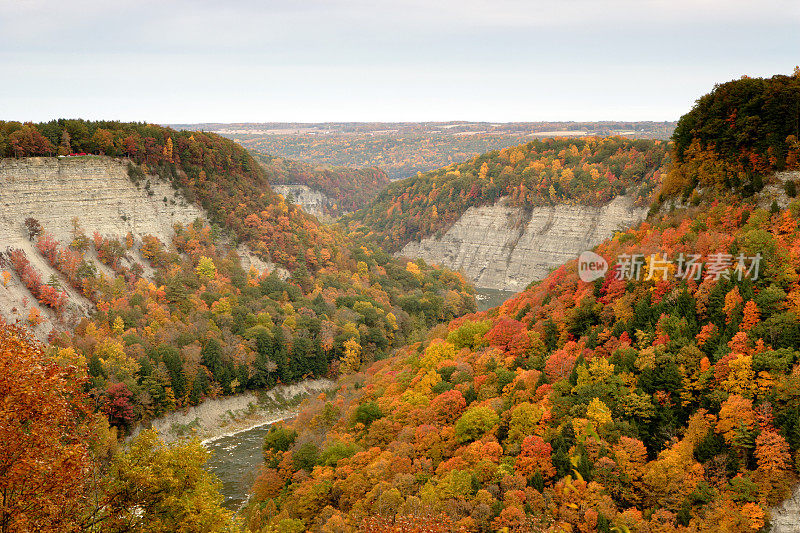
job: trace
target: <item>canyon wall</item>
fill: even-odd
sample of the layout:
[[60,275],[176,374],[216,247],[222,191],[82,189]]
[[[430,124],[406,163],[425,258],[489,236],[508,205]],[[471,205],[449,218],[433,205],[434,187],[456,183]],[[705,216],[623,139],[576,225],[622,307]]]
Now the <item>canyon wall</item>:
[[331,204],[330,199],[321,192],[304,185],[298,184],[290,184],[286,185],[272,185],[273,190],[285,198],[291,197],[293,203],[300,206],[304,211],[317,217],[322,218],[326,207]]
[[[38,338],[44,338],[54,326],[67,327],[92,310],[93,305],[68,283],[39,253],[34,243],[29,238],[24,222],[29,217],[36,219],[44,229],[65,245],[72,241],[73,219],[90,239],[95,231],[105,237],[124,238],[130,231],[138,244],[145,235],[153,235],[169,246],[174,231],[173,224],[189,224],[198,218],[207,219],[202,209],[188,202],[167,183],[156,176],[149,175],[135,184],[129,179],[126,161],[98,156],[68,158],[46,158],[0,159],[0,271],[13,272],[9,264],[4,264],[2,255],[10,248],[23,249],[35,270],[39,271],[45,281],[55,279],[68,295],[68,310],[59,318],[48,308],[39,304],[15,274],[7,283],[0,278],[0,316],[10,322],[25,321],[31,309],[36,308],[45,319],[41,324],[32,328]],[[254,267],[261,271],[276,268],[273,264],[261,261],[245,246],[238,249],[245,268]],[[135,246],[125,259],[130,263],[136,262],[143,266],[146,278],[153,272]],[[87,253],[86,259],[94,262],[99,272],[113,277],[113,272],[98,261],[93,253]],[[280,268],[279,275],[285,277],[289,274]]]
[[46,230],[60,240],[69,239],[72,228],[72,219],[76,218],[87,234],[98,231],[105,236],[123,237],[129,232],[138,235],[152,234],[167,243],[172,233],[172,225],[177,222],[186,224],[203,215],[201,210],[177,196],[170,185],[153,176],[149,176],[136,185],[128,178],[125,162],[105,157],[51,158],[0,159],[0,243],[13,244],[28,240],[23,223],[26,217],[36,218]]
[[645,218],[648,209],[634,207],[632,197],[621,196],[601,207],[574,205],[560,205],[534,208],[530,210],[509,206],[505,199],[491,206],[472,207],[441,237],[432,236],[406,245],[397,255],[412,258],[422,258],[429,263],[439,264],[455,270],[460,270],[480,288],[521,291],[531,282],[545,277],[551,270],[576,257],[583,251],[592,248],[613,235],[614,231],[632,226]]
[[770,533],[795,533],[800,531],[800,486],[797,486],[789,498],[771,510],[771,526]]

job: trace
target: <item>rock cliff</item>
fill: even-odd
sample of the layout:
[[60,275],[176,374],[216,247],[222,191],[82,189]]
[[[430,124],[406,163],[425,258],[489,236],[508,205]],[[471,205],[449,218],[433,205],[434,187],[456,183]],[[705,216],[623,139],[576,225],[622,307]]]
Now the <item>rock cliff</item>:
[[[40,255],[34,243],[29,240],[24,221],[28,216],[38,220],[44,230],[63,243],[71,242],[74,218],[88,237],[97,232],[105,237],[121,238],[131,232],[138,243],[144,235],[153,235],[165,243],[170,243],[175,223],[188,224],[199,218],[207,218],[202,209],[186,201],[167,183],[156,176],[147,176],[136,184],[129,179],[125,161],[104,157],[91,156],[71,158],[46,158],[0,159],[0,255],[9,248],[23,249],[34,267],[46,281],[54,276],[69,296],[68,314],[59,320],[65,326],[92,309],[92,304],[69,286],[65,279]],[[0,283],[0,316],[9,321],[25,320],[32,308],[37,308],[46,320],[33,330],[40,338],[44,337],[58,320],[48,308],[39,305],[17,277],[13,276],[7,283]],[[248,249],[240,247],[239,252],[245,268],[274,269],[275,265],[261,261]],[[150,270],[146,262],[135,249],[129,252],[129,260],[144,265],[146,277]],[[95,261],[99,271],[112,276],[110,269]],[[284,278],[288,273],[281,269],[278,273]],[[0,271],[12,269],[8,266],[0,266]],[[91,260],[94,256],[87,254],[86,259]]]
[[175,191],[168,184],[150,175],[136,187],[128,177],[125,164],[118,160],[102,157],[57,158],[0,159],[0,243],[26,241],[23,222],[29,216],[36,218],[46,230],[60,240],[69,238],[75,216],[88,235],[97,230],[103,235],[121,237],[131,232],[135,235],[151,234],[166,242],[172,234],[172,225],[177,222],[188,223],[203,215],[201,210],[175,195]]
[[800,531],[800,486],[797,486],[790,497],[775,508],[771,510],[771,526],[770,533],[795,533]]
[[[189,223],[205,214],[201,210],[177,196],[171,186],[154,176],[147,176],[137,187],[128,177],[126,164],[122,161],[104,157],[79,157],[75,158],[46,158],[0,159],[0,254],[10,248],[21,248],[45,280],[56,279],[69,296],[68,312],[59,320],[64,325],[89,312],[93,306],[41,257],[34,243],[29,240],[24,222],[29,216],[35,219],[61,243],[70,242],[74,219],[89,237],[95,232],[107,237],[122,238],[130,232],[139,239],[148,233],[167,243],[171,240],[174,223]],[[53,312],[38,303],[15,275],[9,282],[0,287],[0,316],[11,322],[25,319],[32,308],[36,308],[46,320],[32,330],[42,339],[57,321]],[[135,251],[130,260],[148,265]],[[94,261],[100,272],[112,273],[98,261]],[[12,270],[7,265],[1,269]]]
[[632,198],[621,196],[601,207],[562,205],[534,208],[528,211],[508,205],[505,199],[491,206],[471,207],[443,236],[426,238],[421,241],[407,244],[397,255],[418,258],[456,270],[461,270],[480,288],[521,291],[532,281],[544,278],[548,272],[613,235],[615,230],[632,226],[645,218],[648,209],[634,207]]
[[285,198],[291,197],[293,203],[299,205],[304,211],[317,217],[322,218],[325,212],[325,208],[331,204],[330,199],[321,192],[301,184],[291,184],[287,185],[272,185],[273,190]]

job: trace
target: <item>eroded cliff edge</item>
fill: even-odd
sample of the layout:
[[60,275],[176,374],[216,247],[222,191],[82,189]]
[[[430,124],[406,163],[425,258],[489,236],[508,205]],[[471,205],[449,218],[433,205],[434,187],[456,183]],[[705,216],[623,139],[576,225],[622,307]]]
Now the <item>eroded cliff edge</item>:
[[[165,181],[154,175],[147,175],[136,184],[129,178],[126,161],[109,157],[89,156],[70,158],[41,157],[17,159],[0,159],[0,271],[12,269],[3,263],[2,253],[17,247],[25,252],[33,267],[42,274],[44,280],[56,279],[68,296],[68,311],[58,319],[53,311],[38,303],[16,274],[0,283],[0,316],[9,322],[24,321],[33,307],[46,319],[40,325],[30,327],[42,340],[56,323],[68,328],[77,319],[91,312],[94,306],[42,257],[28,235],[24,222],[29,216],[35,219],[64,246],[72,240],[74,220],[89,237],[95,232],[105,237],[124,238],[129,232],[139,243],[144,235],[152,235],[168,245],[174,233],[174,224],[188,224],[199,218],[207,220],[206,213],[199,207],[187,201]],[[276,265],[261,260],[245,246],[237,248],[244,268],[254,267],[260,271],[276,269]],[[144,267],[144,276],[149,277],[151,269],[136,247],[128,251],[125,261],[138,263]],[[101,272],[113,278],[114,274],[91,254],[85,257]],[[279,275],[285,278],[289,273],[279,268]]]
[[614,231],[635,225],[646,217],[647,208],[634,207],[632,197],[621,196],[600,207],[577,205],[560,205],[534,208],[530,210],[509,206],[505,199],[491,206],[471,207],[443,236],[426,238],[421,241],[408,243],[398,254],[410,258],[421,258],[428,262],[442,265],[455,270],[461,270],[477,287],[521,292],[532,281],[543,279],[548,272],[612,236]]
[[291,198],[293,202],[298,205],[306,212],[319,218],[323,217],[326,208],[333,203],[328,197],[321,192],[301,184],[286,184],[282,185],[272,185],[273,190],[286,198]]

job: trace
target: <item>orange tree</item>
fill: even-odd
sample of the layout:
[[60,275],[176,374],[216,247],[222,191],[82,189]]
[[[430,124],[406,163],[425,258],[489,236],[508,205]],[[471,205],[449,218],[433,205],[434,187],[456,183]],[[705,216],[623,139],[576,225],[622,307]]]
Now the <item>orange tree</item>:
[[0,533],[33,531],[60,532],[77,530],[86,482],[90,468],[90,409],[82,389],[83,381],[77,367],[58,364],[48,359],[39,345],[33,341],[21,330],[12,326],[0,325]]

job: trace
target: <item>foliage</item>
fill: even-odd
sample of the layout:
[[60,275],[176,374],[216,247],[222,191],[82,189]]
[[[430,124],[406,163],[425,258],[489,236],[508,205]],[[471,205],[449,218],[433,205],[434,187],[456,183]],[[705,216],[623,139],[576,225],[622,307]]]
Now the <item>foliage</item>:
[[[673,134],[675,165],[665,182],[663,193],[664,197],[682,193],[686,199],[697,188],[732,189],[746,197],[758,191],[764,184],[763,177],[775,171],[800,169],[800,75],[777,75],[770,78],[755,78],[745,77],[718,85],[708,94],[701,97],[690,112],[681,117]],[[789,182],[786,189],[789,196],[794,196],[795,183]]]
[[[311,429],[306,422],[293,424],[300,443],[314,439],[322,449],[340,442],[352,443],[354,454],[298,474],[293,467],[281,474],[285,480],[273,516],[259,515],[256,524],[274,524],[271,516],[303,520],[308,528],[323,527],[336,514],[336,523],[358,528],[362,516],[385,516],[384,528],[406,516],[443,514],[464,531],[527,530],[598,530],[693,531],[702,530],[755,531],[765,524],[768,509],[787,495],[797,473],[796,458],[800,449],[798,390],[800,323],[800,206],[796,203],[774,214],[744,203],[713,203],[651,217],[639,227],[621,232],[595,249],[612,264],[608,273],[596,283],[582,283],[574,260],[496,309],[461,317],[430,332],[425,341],[406,346],[395,356],[371,365],[363,376],[342,380],[335,398],[305,406],[302,420],[320,418],[327,403],[345,406],[335,423]],[[615,259],[622,255],[663,253],[671,257],[693,253],[763,254],[759,274],[693,278],[617,279]],[[320,506],[332,506],[328,515],[295,505],[312,494]],[[356,422],[356,413],[379,408],[382,416],[369,424]],[[252,501],[250,513],[262,503]]]
[[321,192],[328,198],[332,200],[332,204],[324,206],[328,215],[337,216],[366,206],[390,181],[386,173],[377,168],[317,167],[256,152],[254,156],[264,167],[271,184],[301,184]]
[[398,250],[409,241],[444,232],[470,207],[491,204],[507,196],[510,205],[528,208],[565,203],[574,204],[602,205],[618,195],[630,193],[638,205],[647,205],[661,181],[661,168],[667,160],[667,143],[659,141],[633,140],[614,137],[571,139],[567,138],[543,139],[477,156],[463,163],[451,165],[393,183],[379,194],[375,201],[367,207],[343,219],[353,236],[368,237],[390,251]]
[[135,531],[145,533],[165,533],[178,531],[193,532],[235,532],[235,524],[231,513],[221,507],[222,497],[219,493],[220,482],[203,467],[209,452],[197,441],[180,443],[167,446],[161,442],[154,430],[146,430],[133,440],[129,451],[118,454],[111,465],[112,482],[107,506],[103,511],[109,515],[103,524],[103,531],[112,532]]
[[84,505],[89,473],[92,468],[90,448],[93,439],[90,406],[82,390],[83,380],[79,369],[74,366],[61,366],[46,357],[41,346],[29,339],[24,331],[11,326],[0,325],[0,496],[0,533],[33,531],[52,532],[79,531],[81,524],[81,511]]

